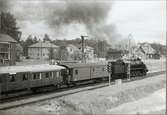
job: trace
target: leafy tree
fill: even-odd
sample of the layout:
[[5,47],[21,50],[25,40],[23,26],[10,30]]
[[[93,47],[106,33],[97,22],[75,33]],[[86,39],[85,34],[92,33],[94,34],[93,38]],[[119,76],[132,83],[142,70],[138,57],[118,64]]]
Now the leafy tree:
[[60,60],[68,60],[69,56],[69,54],[65,46],[60,46],[57,53],[57,59]]
[[21,32],[19,31],[19,27],[17,27],[17,25],[15,17],[11,14],[9,12],[7,13],[2,12],[0,15],[0,19],[1,17],[0,22],[1,20],[0,25],[1,23],[0,29],[0,33],[8,34],[9,35],[17,41],[19,42],[21,37]]
[[82,52],[78,50],[74,52],[71,56],[72,60],[82,60]]
[[49,48],[49,60],[55,59],[54,58],[54,50],[51,46],[51,48]]
[[20,61],[20,57],[23,53],[23,49],[21,45],[20,44],[16,44],[16,61]]
[[29,35],[25,41],[20,41],[22,46],[23,46],[23,52],[24,56],[28,56],[28,46],[32,45],[33,44],[38,42],[37,37],[36,39],[36,35],[33,39],[32,35]]
[[51,40],[48,34],[45,34],[43,39],[44,43],[46,41],[50,41],[51,43]]

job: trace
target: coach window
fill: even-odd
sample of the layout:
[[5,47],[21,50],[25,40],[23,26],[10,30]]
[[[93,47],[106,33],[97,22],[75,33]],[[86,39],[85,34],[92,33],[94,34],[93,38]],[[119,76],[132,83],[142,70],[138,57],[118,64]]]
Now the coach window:
[[75,75],[78,75],[78,70],[75,70]]
[[0,75],[0,83],[2,83],[2,79]]
[[93,71],[94,73],[95,69],[93,66]]
[[23,74],[23,81],[28,80],[28,76],[25,74]]
[[102,69],[103,73],[105,70],[104,66]]
[[59,72],[56,72],[56,76],[59,77]]
[[46,72],[45,75],[46,78],[49,78],[49,72]]
[[15,82],[16,81],[15,76],[16,75],[9,75],[9,81],[11,82]]
[[38,73],[34,73],[33,76],[34,81],[36,79],[40,79],[40,74]]

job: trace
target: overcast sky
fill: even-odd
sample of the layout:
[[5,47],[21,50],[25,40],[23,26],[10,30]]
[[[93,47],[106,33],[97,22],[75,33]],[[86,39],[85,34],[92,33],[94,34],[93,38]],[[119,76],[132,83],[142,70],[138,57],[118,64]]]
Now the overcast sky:
[[[114,24],[116,28],[118,33],[122,35],[122,38],[127,38],[128,34],[132,34],[132,35],[136,42],[156,42],[164,44],[166,44],[166,1],[164,0],[145,0],[147,1],[141,0],[134,0],[136,1],[128,0],[116,0],[112,1],[106,0],[107,4],[110,4],[111,8],[109,10],[104,23],[110,25],[110,24]],[[51,28],[49,24],[45,21],[53,17],[50,14],[53,10],[59,8],[57,9],[64,7],[64,2],[60,2],[55,0],[47,0],[50,2],[40,2],[43,0],[14,0],[15,2],[10,3],[11,7],[10,11],[16,16],[18,24],[19,27],[22,32],[22,39],[26,39],[29,34],[35,35],[40,38],[42,38],[44,33],[46,33],[50,35],[52,39],[62,39],[66,38],[67,39],[76,38],[80,36],[80,35],[87,34],[87,31],[85,25],[80,23],[71,23],[60,31],[55,29]]]

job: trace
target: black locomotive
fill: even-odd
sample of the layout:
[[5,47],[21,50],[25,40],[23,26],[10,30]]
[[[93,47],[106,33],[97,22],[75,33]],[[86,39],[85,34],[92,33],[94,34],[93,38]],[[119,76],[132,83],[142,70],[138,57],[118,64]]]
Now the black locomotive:
[[146,66],[141,60],[142,59],[136,58],[131,58],[133,59],[129,59],[123,60],[122,59],[115,61],[109,61],[108,64],[108,69],[109,73],[111,73],[112,78],[126,78],[128,74],[132,77],[141,76],[147,75],[145,74],[149,71],[148,70]]

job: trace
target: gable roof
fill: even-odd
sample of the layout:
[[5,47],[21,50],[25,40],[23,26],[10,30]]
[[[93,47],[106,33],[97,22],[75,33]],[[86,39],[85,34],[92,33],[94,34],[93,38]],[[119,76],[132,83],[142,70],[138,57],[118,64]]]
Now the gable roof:
[[57,48],[59,47],[49,42],[39,42],[34,44],[29,46],[29,48]]
[[138,46],[134,48],[134,51],[137,52],[139,51],[145,54],[156,54],[157,53],[155,49],[153,48],[152,47],[149,43],[142,43],[138,44]]
[[0,42],[12,42],[16,43],[17,41],[13,39],[13,38],[6,34],[0,34]]
[[61,63],[60,61],[59,65],[64,66],[68,68],[74,68],[87,67],[92,67],[96,66],[107,65],[107,62],[91,63]]

